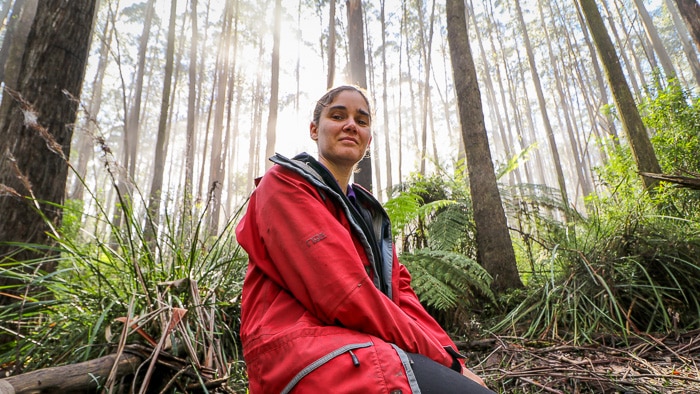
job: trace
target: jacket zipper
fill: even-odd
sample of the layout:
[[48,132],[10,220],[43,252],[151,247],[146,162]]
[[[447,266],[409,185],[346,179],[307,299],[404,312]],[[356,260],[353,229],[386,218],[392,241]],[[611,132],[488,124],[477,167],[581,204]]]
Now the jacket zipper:
[[360,364],[358,357],[351,351],[357,349],[370,347],[374,344],[371,342],[365,342],[367,343],[350,344],[337,349],[323,356],[310,364],[303,369],[296,375],[292,379],[282,391],[281,394],[288,394],[304,377],[338,356],[344,353],[349,353],[354,366],[359,368]]

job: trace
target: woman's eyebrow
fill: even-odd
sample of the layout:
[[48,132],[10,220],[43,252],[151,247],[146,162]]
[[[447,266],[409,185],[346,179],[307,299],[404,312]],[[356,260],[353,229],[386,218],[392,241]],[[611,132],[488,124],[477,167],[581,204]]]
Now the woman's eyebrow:
[[329,107],[328,106],[328,110],[329,112],[333,110],[347,110],[347,107],[342,105],[337,105]]
[[[348,109],[346,106],[342,105],[337,105],[329,107],[328,106],[328,111],[339,110],[347,111]],[[361,115],[368,116],[369,118],[370,114],[368,112],[362,109],[358,109],[357,113],[358,111]]]

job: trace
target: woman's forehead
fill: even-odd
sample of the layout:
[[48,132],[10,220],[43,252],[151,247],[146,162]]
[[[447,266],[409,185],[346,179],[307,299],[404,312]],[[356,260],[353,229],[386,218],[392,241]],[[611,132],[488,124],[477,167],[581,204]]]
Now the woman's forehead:
[[349,91],[341,91],[326,107],[328,110],[336,108],[346,110],[351,109],[359,111],[365,113],[369,115],[368,103],[364,97],[360,92],[347,90]]

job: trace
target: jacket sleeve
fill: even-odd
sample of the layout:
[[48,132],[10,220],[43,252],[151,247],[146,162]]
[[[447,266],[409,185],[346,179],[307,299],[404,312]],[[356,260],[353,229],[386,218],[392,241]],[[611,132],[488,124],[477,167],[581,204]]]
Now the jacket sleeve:
[[420,353],[448,367],[452,365],[453,359],[440,343],[415,319],[406,313],[374,286],[365,269],[350,232],[336,217],[331,210],[338,209],[326,202],[316,189],[299,175],[275,166],[262,180],[255,192],[247,213],[253,217],[245,218],[243,227],[238,229],[239,243],[246,248],[245,243],[263,242],[264,247],[250,248],[268,256],[251,256],[251,260],[272,280],[287,291],[311,313],[325,324],[337,325],[376,336],[409,352]]
[[456,345],[445,331],[425,309],[420,302],[411,285],[411,277],[406,267],[398,262],[396,255],[394,255],[395,267],[398,268],[398,303],[400,307],[405,313],[416,321],[427,335],[432,335],[441,346],[446,349],[452,358],[452,363],[451,368],[460,372],[464,363],[464,357],[458,353]]

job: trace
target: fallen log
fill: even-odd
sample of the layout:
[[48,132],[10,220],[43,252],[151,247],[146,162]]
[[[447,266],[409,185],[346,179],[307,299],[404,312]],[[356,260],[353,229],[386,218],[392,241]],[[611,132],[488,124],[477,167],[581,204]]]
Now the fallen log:
[[110,373],[116,360],[117,364],[117,377],[133,374],[144,359],[141,355],[125,352],[117,359],[117,355],[113,354],[92,360],[76,364],[48,368],[0,379],[0,394],[56,393],[84,392],[101,387]]

